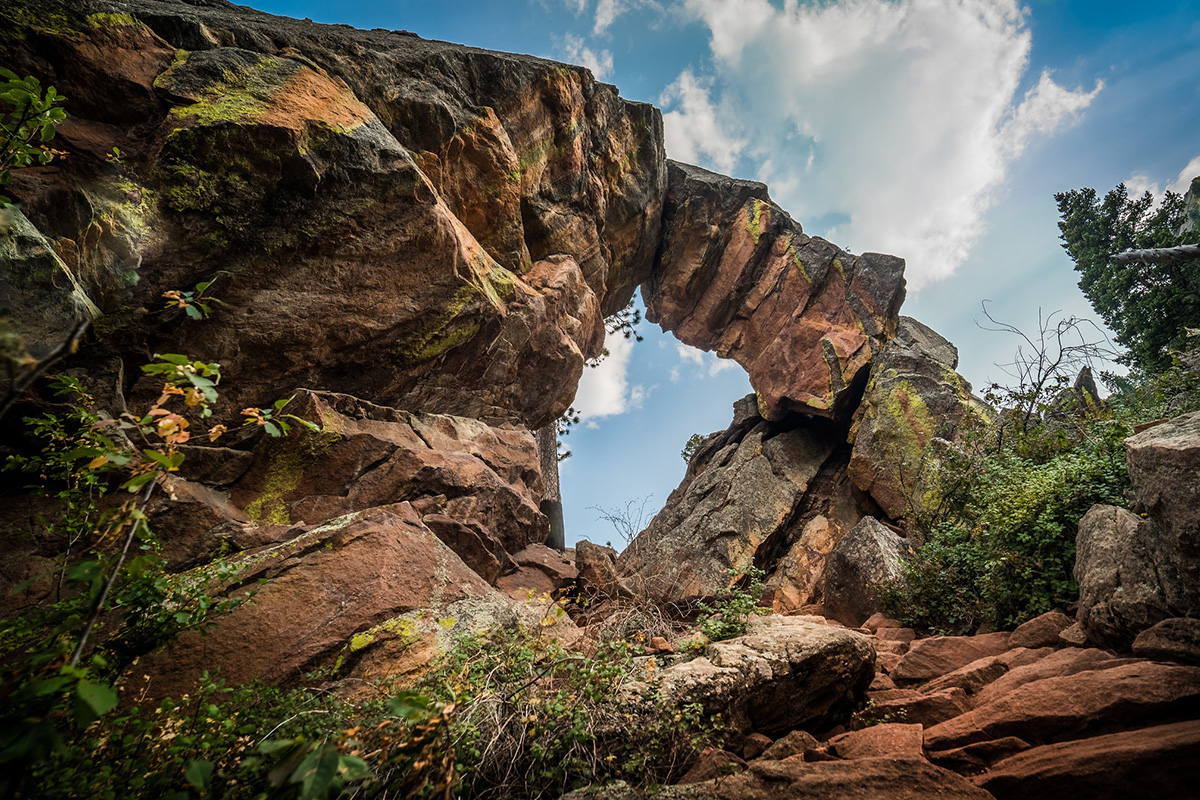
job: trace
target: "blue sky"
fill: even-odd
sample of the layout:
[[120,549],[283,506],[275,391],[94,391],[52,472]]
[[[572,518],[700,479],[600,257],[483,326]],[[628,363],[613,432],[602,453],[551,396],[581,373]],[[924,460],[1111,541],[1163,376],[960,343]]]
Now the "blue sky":
[[[1118,183],[1158,192],[1200,173],[1200,2],[1064,0],[843,0],[815,3],[792,0],[478,0],[258,1],[251,5],[271,13],[367,28],[407,29],[421,36],[584,64],[631,99],[653,102],[665,111],[668,156],[770,184],[773,197],[806,227],[854,251],[888,251],[908,260],[909,297],[903,309],[946,335],[960,347],[960,371],[978,387],[1006,377],[996,364],[1010,360],[1016,342],[976,326],[985,299],[996,317],[1030,330],[1041,311],[1093,316],[1059,243],[1054,192],[1089,186],[1105,191]],[[751,389],[742,369],[680,345],[655,327],[643,324],[643,343],[609,342],[614,355],[582,384],[577,402],[586,417],[565,439],[574,456],[563,464],[562,481],[568,540],[621,541],[592,508],[614,509],[649,495],[648,513],[660,508],[685,471],[679,452],[689,435],[726,428],[733,402]]]

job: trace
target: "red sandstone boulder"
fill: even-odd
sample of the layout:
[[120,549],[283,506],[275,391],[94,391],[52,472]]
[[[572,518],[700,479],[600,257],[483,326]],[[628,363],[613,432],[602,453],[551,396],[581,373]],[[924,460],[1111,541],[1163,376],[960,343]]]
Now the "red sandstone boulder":
[[962,688],[952,687],[924,693],[918,693],[913,696],[877,700],[872,712],[876,718],[893,719],[907,723],[914,723],[926,727],[931,727],[961,714],[970,709],[971,705],[966,693]]
[[1126,800],[1130,798],[1187,798],[1196,796],[1196,760],[1200,753],[1200,720],[1183,722],[1140,729],[1032,748],[996,763],[984,774],[977,777],[975,782],[999,800],[1058,800],[1069,797],[1085,797],[1091,800]]
[[762,754],[762,758],[770,760],[782,760],[798,755],[802,755],[807,751],[819,746],[819,742],[813,735],[801,730],[797,730],[788,733],[777,740]]
[[1133,651],[1137,656],[1150,659],[1176,662],[1195,665],[1200,665],[1200,620],[1192,618],[1174,618],[1160,622],[1139,634],[1133,644]]
[[1009,634],[1004,631],[973,636],[951,637],[935,637],[915,641],[900,661],[889,673],[894,681],[910,683],[929,680],[953,671],[981,658],[998,655],[1008,649]]
[[890,756],[906,756],[923,757],[923,730],[920,724],[885,723],[838,735],[829,740],[829,746],[836,755],[845,759],[857,759]]
[[1072,625],[1074,621],[1061,611],[1051,611],[1032,619],[1020,625],[1013,631],[1009,641],[1011,647],[1037,648],[1061,646],[1060,633]]
[[972,743],[1010,736],[1018,737],[1032,744],[1043,744],[1110,732],[1136,726],[1200,716],[1200,668],[1160,664],[1153,662],[1135,662],[1105,670],[1096,670],[1031,682],[926,731],[926,748],[931,751],[946,750]]
[[539,509],[542,482],[535,441],[529,431],[509,426],[492,427],[475,420],[434,414],[414,414],[378,406],[344,395],[304,391],[297,394],[287,411],[322,426],[319,433],[297,427],[284,439],[262,439],[252,468],[231,488],[231,498],[253,520],[278,524],[302,521],[311,525],[354,511],[402,501],[415,501],[449,543],[491,578],[512,567],[507,554],[546,540],[550,525]]
[[[869,758],[853,760],[834,760],[811,763],[797,756],[783,760],[757,759],[743,773],[714,780],[665,789],[665,797],[693,800],[869,800],[992,800],[992,796],[954,773],[935,766],[919,757]],[[621,783],[578,790],[564,796],[563,800],[641,800],[644,796]]]
[[275,684],[298,681],[303,673],[325,666],[336,677],[374,678],[420,671],[453,631],[517,621],[518,611],[470,569],[424,525],[407,502],[350,514],[319,527],[293,529],[288,540],[244,553],[230,562],[243,568],[234,587],[260,584],[252,601],[221,618],[203,635],[196,631],[186,632],[164,651],[142,658],[137,673],[150,675],[148,690],[153,697],[189,693],[201,671],[216,671],[231,684],[256,679]]

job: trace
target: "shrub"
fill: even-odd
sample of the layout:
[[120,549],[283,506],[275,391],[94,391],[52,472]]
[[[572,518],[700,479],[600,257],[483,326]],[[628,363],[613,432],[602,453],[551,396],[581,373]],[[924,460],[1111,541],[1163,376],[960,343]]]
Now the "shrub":
[[610,779],[622,779],[639,787],[675,780],[711,738],[714,727],[697,705],[663,708],[657,696],[635,695],[635,689],[659,667],[653,658],[634,658],[634,645],[621,640],[601,642],[592,655],[566,650],[554,641],[522,629],[509,628],[461,637],[420,685],[432,697],[455,704],[456,713],[449,725],[462,779],[460,794],[474,798],[527,798],[556,797],[575,788]]
[[769,613],[758,606],[762,593],[765,574],[763,570],[752,567],[743,573],[733,568],[728,571],[732,585],[718,593],[711,604],[703,602],[699,604],[700,615],[696,621],[700,631],[711,641],[719,641],[745,635],[750,630],[750,619],[753,615]]
[[955,465],[946,476],[952,501],[943,506],[943,517],[914,559],[904,565],[904,581],[884,588],[880,598],[889,612],[913,627],[946,633],[971,631],[984,621],[999,627],[1013,626],[1056,607],[1064,607],[1078,597],[1073,574],[1077,522],[1095,503],[1120,504],[1129,485],[1122,440],[1131,432],[1127,425],[1114,419],[1098,419],[1080,429],[1080,438],[1040,461],[1023,454],[1031,451],[1025,442],[1014,442],[1010,448]]

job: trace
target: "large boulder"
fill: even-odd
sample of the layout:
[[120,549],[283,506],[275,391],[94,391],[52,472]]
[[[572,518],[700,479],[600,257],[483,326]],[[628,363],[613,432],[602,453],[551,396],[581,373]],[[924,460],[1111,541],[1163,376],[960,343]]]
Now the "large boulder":
[[769,420],[781,420],[790,410],[830,417],[845,413],[865,383],[869,363],[895,331],[898,311],[904,296],[903,260],[874,253],[854,256],[821,239],[806,236],[798,223],[771,201],[763,184],[729,178],[689,165],[669,161],[660,261],[644,289],[648,317],[689,344],[735,360],[746,368],[757,394],[761,414]]
[[1138,729],[1033,748],[996,763],[975,781],[998,800],[1057,800],[1064,797],[1086,797],[1092,800],[1124,800],[1135,797],[1183,798],[1195,795],[1195,757],[1200,751],[1200,720]]
[[839,540],[826,560],[825,567],[824,614],[852,627],[858,627],[874,614],[881,610],[878,591],[890,582],[903,580],[902,562],[915,556],[915,550],[910,543],[872,517],[864,517],[862,521]]
[[1200,411],[1174,418],[1128,438],[1126,444],[1129,474],[1139,501],[1151,519],[1161,527],[1169,539],[1176,557],[1184,604],[1190,609],[1200,609],[1200,479]]
[[1136,661],[1104,669],[1089,670],[1066,676],[1047,678],[1022,685],[959,716],[927,729],[924,740],[928,751],[939,751],[1011,736],[1036,745],[1113,732],[1137,726],[1193,719],[1200,715],[1200,668]]
[[[754,565],[760,550],[778,542],[794,519],[794,511],[836,447],[836,434],[823,425],[788,425],[770,422],[751,412],[740,415],[726,435],[710,438],[696,455],[682,484],[672,493],[665,507],[619,557],[619,567],[633,588],[663,601],[693,600],[710,596],[731,584],[730,570],[741,572]],[[749,406],[752,398],[745,399],[737,407]]]
[[1074,573],[1080,588],[1078,619],[1091,643],[1117,649],[1128,649],[1138,633],[1167,618],[1181,616],[1186,607],[1186,591],[1178,571],[1177,540],[1153,520],[1145,519],[1119,507],[1096,505],[1079,522]]
[[967,430],[989,419],[990,411],[971,394],[971,385],[955,371],[959,355],[953,344],[917,320],[901,316],[895,338],[888,342],[871,367],[871,377],[856,415],[852,438],[854,446],[849,469],[856,486],[870,495],[891,518],[913,518],[936,507],[941,498],[937,497],[939,454],[928,450],[936,438],[949,446]]
[[[252,467],[231,489],[232,500],[253,520],[276,524],[317,523],[355,511],[402,501],[413,501],[424,517],[436,515],[432,525],[452,547],[458,541],[463,558],[476,559],[475,551],[491,552],[507,565],[506,553],[516,553],[532,543],[543,543],[549,532],[548,522],[539,509],[542,484],[536,445],[529,431],[509,426],[494,427],[468,418],[392,410],[344,395],[302,391],[287,410],[320,426],[319,433],[295,426],[292,434],[281,439],[263,439]],[[443,516],[467,524],[466,528],[451,529]]]
[[[137,670],[153,697],[189,693],[201,672],[219,670],[221,677],[232,684],[258,679],[268,683],[295,683],[310,671],[327,667],[333,677],[379,678],[419,672],[444,647],[454,632],[519,621],[518,609],[486,583],[428,529],[409,503],[404,502],[349,514],[319,526],[297,526],[279,533],[279,541],[250,549],[228,561],[237,576],[226,591],[233,596],[257,585],[254,597],[204,631],[185,631],[168,649],[142,658]],[[202,581],[206,567],[195,574]]]
[[657,702],[671,704],[700,703],[709,713],[720,713],[734,746],[750,731],[776,736],[798,728],[822,730],[846,718],[867,688],[874,673],[874,651],[866,636],[834,627],[783,617],[771,617],[755,622],[755,629],[747,636],[709,644],[703,656],[662,670],[651,684],[662,694]]

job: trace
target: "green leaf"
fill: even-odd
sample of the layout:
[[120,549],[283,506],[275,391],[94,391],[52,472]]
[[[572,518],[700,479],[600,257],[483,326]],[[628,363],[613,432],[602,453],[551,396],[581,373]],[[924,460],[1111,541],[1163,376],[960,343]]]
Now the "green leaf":
[[157,473],[151,472],[137,475],[131,478],[122,484],[121,488],[125,489],[131,493],[135,493],[143,486],[157,477]]
[[185,774],[185,778],[189,784],[199,790],[203,791],[207,789],[210,783],[214,766],[211,762],[204,760],[193,760],[189,765]]
[[185,311],[188,317],[195,320],[199,320],[203,319],[203,315],[201,311],[193,305],[185,305]]
[[80,680],[75,694],[92,714],[90,721],[103,715],[115,707],[119,700],[116,692],[112,687],[102,684]]
[[266,422],[264,425],[264,429],[272,438],[279,438],[282,434],[281,430],[272,422]]

